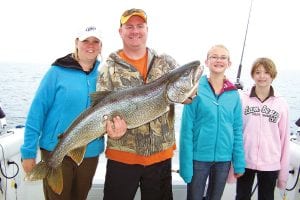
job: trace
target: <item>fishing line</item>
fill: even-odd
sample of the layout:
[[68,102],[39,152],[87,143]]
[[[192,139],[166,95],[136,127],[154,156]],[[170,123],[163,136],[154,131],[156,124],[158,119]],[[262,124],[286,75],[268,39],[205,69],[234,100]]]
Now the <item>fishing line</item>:
[[240,81],[241,72],[242,68],[242,64],[244,52],[247,36],[248,30],[250,19],[252,8],[253,0],[251,0],[251,4],[250,5],[248,19],[246,29],[243,45],[241,57],[239,66],[237,75],[236,80],[235,87],[236,85],[237,89],[241,89],[242,91],[243,87],[243,86]]
[[[5,178],[5,186],[4,190],[5,188],[4,195],[4,199],[7,199],[7,182],[8,184],[7,180],[9,179]],[[1,150],[2,148],[2,153],[3,163],[5,162],[5,158],[4,149],[2,145],[0,143]],[[0,160],[0,166],[1,172],[3,175],[4,176],[2,169],[1,162]],[[6,173],[6,165],[4,164],[4,167]],[[0,184],[2,184],[1,181]]]
[[4,149],[2,145],[0,143],[0,146],[2,150],[2,154],[3,158],[4,168],[5,169],[4,172],[1,165],[1,161],[0,164],[0,170],[2,175],[7,179],[12,179],[18,175],[19,171],[19,167],[17,163],[13,161],[7,161],[7,165],[15,164],[14,165],[16,166],[17,170],[15,174],[11,176],[8,176],[7,173],[7,169],[5,163],[5,158]]
[[[4,170],[3,172],[1,161],[0,162],[0,171],[2,175],[5,179],[5,191],[2,190],[1,183],[0,181],[0,187],[3,195],[3,191],[4,192],[4,199],[7,199],[7,195],[8,181],[6,180],[10,179],[14,179],[19,173],[19,168],[18,164],[14,161],[7,161],[7,165],[11,165],[12,164],[16,166],[16,170],[18,170],[13,174],[15,175],[9,176],[7,174],[7,168],[5,162],[6,162],[4,150],[3,146],[0,143],[1,151],[2,149],[2,154]],[[16,190],[17,188],[17,184],[15,182],[14,186]]]
[[258,183],[257,182],[251,193],[251,197],[254,195],[255,191],[257,188],[258,187]]
[[[253,1],[254,0],[251,0],[250,7],[249,6],[249,11],[247,23],[245,34],[243,45],[241,57],[239,66],[237,75],[236,80],[235,87],[236,85],[237,89],[239,89],[243,90],[243,86],[240,81],[242,67],[242,63],[244,54],[245,47],[248,31],[251,14]],[[251,197],[252,197],[254,193],[258,186],[258,183],[256,183],[255,186],[251,192]]]
[[[287,191],[291,191],[295,189],[299,180],[300,172],[300,165],[298,171],[298,172],[296,180],[294,184],[291,188],[286,188]],[[291,171],[294,172],[294,170]]]

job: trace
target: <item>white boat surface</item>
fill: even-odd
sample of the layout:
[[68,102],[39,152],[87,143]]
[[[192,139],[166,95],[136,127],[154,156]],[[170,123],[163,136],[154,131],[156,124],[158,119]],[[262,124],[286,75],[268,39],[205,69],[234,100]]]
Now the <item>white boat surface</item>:
[[[24,128],[13,128],[0,135],[0,161],[1,165],[0,182],[0,200],[44,200],[41,181],[28,182],[30,181],[24,181],[24,172],[21,165],[19,149],[23,141],[23,134]],[[300,200],[300,182],[299,178],[300,158],[300,137],[293,136],[290,142],[291,151],[290,156],[290,171],[294,173],[290,173],[287,188],[292,190],[290,191],[286,191],[286,196],[288,200]],[[93,185],[90,191],[87,200],[98,200],[103,198],[103,185],[105,176],[106,160],[104,154],[101,154],[97,170],[93,181]],[[172,172],[172,183],[174,200],[182,200],[186,199],[186,185],[177,172]],[[235,184],[227,184],[222,198],[225,200],[234,199],[235,193]],[[179,169],[178,160],[178,156],[176,152],[172,163],[172,167],[175,171]],[[283,192],[276,189],[275,198],[277,200],[283,199]],[[140,193],[138,191],[134,200],[140,200]],[[257,199],[256,191],[251,199]]]

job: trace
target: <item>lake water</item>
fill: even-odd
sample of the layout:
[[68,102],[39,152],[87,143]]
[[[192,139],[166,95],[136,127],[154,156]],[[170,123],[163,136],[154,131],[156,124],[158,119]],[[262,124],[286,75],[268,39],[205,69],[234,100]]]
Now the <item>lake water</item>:
[[[49,65],[42,65],[21,63],[0,63],[0,92],[1,90],[0,101],[3,109],[6,114],[7,123],[9,128],[15,127],[17,125],[24,125],[29,107],[35,92],[43,75],[49,67]],[[295,122],[300,116],[300,79],[299,77],[300,71],[279,71],[278,75],[273,84],[276,90],[277,90],[283,95],[284,95],[290,106],[290,111],[291,129],[294,133],[296,129]],[[181,110],[182,106],[177,104],[177,110],[176,125],[178,131],[179,129]],[[245,88],[251,87],[252,82],[248,76],[248,79],[243,81]]]

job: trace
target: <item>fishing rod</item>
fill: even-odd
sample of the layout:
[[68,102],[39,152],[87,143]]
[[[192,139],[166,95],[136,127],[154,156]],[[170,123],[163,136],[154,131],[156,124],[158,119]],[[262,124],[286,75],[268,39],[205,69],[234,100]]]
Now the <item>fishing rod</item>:
[[236,85],[237,89],[241,89],[242,91],[243,87],[243,86],[240,81],[241,72],[242,68],[242,64],[244,52],[247,36],[249,24],[251,13],[253,0],[251,0],[251,2],[249,10],[248,20],[247,24],[246,29],[244,40],[242,51],[241,58],[239,66],[237,75],[236,80],[235,87]]

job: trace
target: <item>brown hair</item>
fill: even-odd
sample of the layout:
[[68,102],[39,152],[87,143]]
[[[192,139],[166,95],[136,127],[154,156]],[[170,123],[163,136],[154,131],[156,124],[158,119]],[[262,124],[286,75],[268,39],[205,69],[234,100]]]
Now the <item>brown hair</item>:
[[277,75],[277,71],[275,63],[270,59],[268,58],[263,57],[261,58],[257,58],[252,65],[251,72],[251,74],[252,78],[257,68],[262,65],[266,71],[268,73],[269,73],[272,79],[275,79]]

